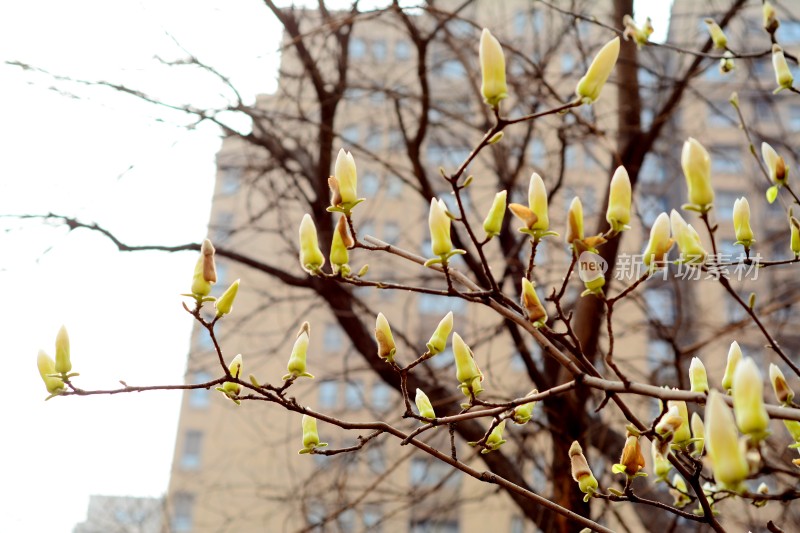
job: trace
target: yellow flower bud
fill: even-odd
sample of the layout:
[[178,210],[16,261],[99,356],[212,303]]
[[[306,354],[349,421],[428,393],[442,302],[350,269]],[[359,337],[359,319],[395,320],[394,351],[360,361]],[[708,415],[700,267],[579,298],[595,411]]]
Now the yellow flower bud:
[[456,377],[460,384],[459,387],[468,398],[471,390],[473,395],[477,396],[483,389],[480,384],[483,379],[483,375],[476,362],[472,350],[465,343],[459,334],[454,332],[453,335],[453,350],[456,369]]
[[684,419],[678,406],[671,402],[668,403],[669,408],[656,426],[655,431],[664,438],[657,443],[659,450],[662,454],[666,452],[667,446],[674,441],[678,445],[678,440],[677,436],[679,431],[682,433],[681,438],[685,438],[684,429],[688,432],[688,421]]
[[219,317],[231,313],[233,304],[238,292],[240,280],[236,279],[215,303],[216,311],[216,315]]
[[785,162],[784,158],[777,153],[772,146],[765,142],[762,142],[761,148],[762,158],[769,172],[771,180],[776,184],[781,185],[785,184],[788,177],[788,167]]
[[508,191],[504,190],[497,193],[490,209],[483,223],[483,227],[486,233],[487,237],[494,237],[500,234],[506,206],[507,192]]
[[523,307],[528,311],[528,320],[533,323],[536,327],[542,327],[546,322],[548,317],[545,309],[540,301],[533,284],[528,279],[523,277],[522,280],[522,291],[521,298]]
[[648,43],[649,36],[654,32],[651,19],[648,17],[642,29],[638,28],[635,23],[633,18],[629,15],[625,15],[623,18],[623,24],[625,28],[623,35],[625,40],[633,39],[636,43],[639,49]]
[[481,35],[479,50],[479,56],[482,75],[482,83],[481,90],[485,102],[493,108],[496,108],[501,100],[507,98],[508,94],[508,89],[506,81],[505,63],[504,52],[498,40],[492,35],[488,29],[484,28]]
[[288,374],[284,375],[282,379],[285,381],[291,379],[295,379],[299,377],[307,377],[312,379],[315,377],[307,372],[307,350],[310,338],[310,323],[304,322],[298,332],[287,367]]
[[692,392],[707,393],[709,388],[706,370],[701,360],[697,357],[693,357],[690,364],[689,371],[690,383]]
[[776,93],[782,91],[780,90],[791,88],[793,84],[793,76],[784,55],[782,48],[777,44],[773,44],[772,49],[772,61],[778,87],[774,92]]
[[299,231],[300,241],[300,259],[301,267],[309,273],[314,274],[324,265],[325,259],[319,247],[316,228],[314,222],[309,214],[305,214],[301,222]]
[[673,505],[679,509],[684,507],[691,502],[691,498],[687,493],[687,487],[685,481],[677,472],[673,477],[672,483],[672,487],[669,492],[673,495],[674,499]]
[[719,69],[722,74],[726,74],[734,70],[735,66],[733,55],[730,51],[726,51],[720,61],[719,65]]
[[[221,387],[217,387],[216,389],[224,394],[235,403],[239,406],[240,402],[238,397],[241,392],[241,385],[238,383],[225,381]],[[242,354],[237,354],[229,365],[229,371],[232,376],[237,379],[241,376],[243,363]]]
[[800,443],[800,422],[793,420],[783,420],[785,426],[795,442],[796,443]]
[[663,455],[655,441],[651,445],[651,453],[654,473],[659,480],[666,480],[672,466],[668,459]]
[[584,282],[586,289],[580,296],[584,296],[591,294],[600,295],[605,284],[605,273],[600,265],[604,264],[604,260],[599,256],[591,252],[585,251],[578,257],[579,278]]
[[735,416],[739,430],[750,437],[755,442],[762,440],[769,434],[769,417],[766,411],[763,398],[763,387],[762,375],[752,358],[746,357],[738,364],[734,374],[732,392]]
[[436,417],[435,413],[429,398],[423,391],[418,388],[416,388],[415,403],[421,417],[431,419],[435,419]]
[[302,454],[306,454],[311,453],[314,449],[328,446],[328,443],[320,442],[317,427],[317,423],[316,419],[308,415],[304,414],[301,421],[303,433],[303,448],[297,453]]
[[608,207],[606,215],[606,219],[614,232],[619,232],[630,229],[629,223],[631,216],[631,212],[632,190],[629,176],[626,170],[623,166],[619,166],[616,170],[611,180],[610,187]]
[[635,476],[645,465],[645,461],[641,449],[638,436],[628,435],[627,439],[620,458],[620,462],[614,466],[612,470],[616,473],[624,473],[629,476]]
[[733,341],[731,344],[727,357],[726,369],[721,384],[724,391],[730,392],[733,385],[733,377],[736,369],[743,356],[741,349],[737,342]]
[[534,172],[530,180],[528,193],[529,207],[532,212],[536,216],[536,220],[530,229],[541,231],[547,231],[549,227],[548,206],[548,197],[544,182],[540,175]]
[[727,48],[727,38],[720,26],[711,18],[707,18],[703,20],[707,26],[709,33],[714,45],[714,48],[723,50]]
[[571,466],[571,473],[573,480],[577,482],[581,491],[589,497],[598,490],[598,483],[590,468],[580,445],[578,441],[574,441],[569,448],[569,454]]
[[[533,410],[537,401],[531,401],[531,402],[516,406],[512,414],[513,421],[517,424],[522,425],[526,423],[531,419]],[[538,390],[534,389],[527,396],[538,394]]]
[[52,395],[57,395],[64,391],[64,382],[58,377],[51,376],[57,373],[55,369],[55,363],[53,359],[48,356],[45,352],[40,350],[37,359],[37,364],[40,375],[46,387],[48,393]]
[[702,455],[704,447],[705,433],[704,423],[699,414],[696,412],[692,414],[691,421],[691,427],[693,439],[695,439],[694,446],[695,454],[698,456]]
[[69,373],[72,368],[70,357],[70,347],[68,334],[66,328],[62,325],[57,335],[55,346],[55,369],[56,373],[65,374]]
[[735,200],[733,208],[733,222],[737,243],[749,248],[754,241],[754,235],[750,225],[750,208],[749,203],[745,197]]
[[737,490],[744,479],[748,476],[749,468],[741,445],[738,439],[738,434],[732,413],[719,393],[713,390],[709,394],[706,404],[705,415],[705,447],[711,462],[714,476],[717,482],[732,490]]
[[762,7],[762,12],[763,26],[766,31],[771,34],[777,30],[780,24],[779,19],[778,21],[774,7],[769,0],[764,0]]
[[533,231],[533,226],[537,223],[538,218],[530,208],[521,204],[513,203],[508,205],[508,209],[519,219],[526,225],[522,227],[518,230],[525,233]]
[[569,208],[567,222],[566,241],[570,244],[577,240],[580,241],[584,239],[584,224],[582,203],[578,197],[574,197]]
[[795,395],[794,392],[786,380],[783,373],[778,366],[771,362],[769,369],[769,374],[771,383],[777,399],[781,404],[791,404]]
[[711,208],[714,200],[714,193],[711,183],[711,161],[708,152],[698,141],[690,137],[683,145],[681,157],[681,162],[688,189],[688,196],[689,204],[683,208],[704,212]]
[[503,444],[507,441],[503,439],[503,434],[506,422],[505,418],[491,431],[485,443],[485,448],[481,450],[481,454],[485,454],[498,449]]
[[644,264],[651,267],[661,268],[669,251],[672,247],[674,242],[670,236],[670,219],[666,213],[661,213],[656,219],[651,229],[649,241],[643,256]]
[[699,264],[704,262],[707,254],[700,241],[700,237],[694,228],[686,222],[678,212],[673,209],[670,214],[671,230],[674,237],[677,242],[681,255],[681,261],[685,263],[694,264]]
[[396,352],[396,348],[391,329],[388,322],[383,313],[378,313],[376,321],[375,336],[378,347],[378,356],[387,362],[392,363]]
[[692,437],[690,428],[690,424],[687,405],[685,401],[672,400],[667,402],[669,408],[675,407],[682,421],[681,425],[677,429],[674,433],[673,441],[681,447],[685,447]]
[[447,340],[453,328],[453,313],[451,311],[441,320],[427,344],[428,352],[433,355],[443,352],[446,348]]
[[353,246],[354,242],[350,235],[348,230],[345,216],[341,216],[333,235],[330,256],[330,260],[335,273],[341,272],[346,275],[350,271],[347,265],[349,258],[348,247]]
[[453,250],[453,246],[450,235],[451,219],[448,217],[446,205],[444,201],[433,198],[431,202],[429,214],[429,225],[431,237],[431,247],[433,255],[438,256],[442,256],[446,255]]
[[216,283],[217,279],[214,257],[215,250],[210,240],[205,239],[201,245],[200,256],[196,264],[193,279],[191,291],[193,295],[202,296],[206,296],[210,293],[212,284]]
[[587,72],[580,80],[576,88],[576,94],[581,99],[584,104],[590,104],[597,100],[603,87],[611,73],[617,61],[620,48],[620,41],[619,37],[615,37],[601,48],[591,64]]
[[334,169],[334,178],[337,183],[340,200],[335,206],[339,206],[346,207],[351,206],[358,201],[357,194],[357,174],[355,162],[351,153],[341,148],[337,156]]
[[791,215],[791,209],[789,218],[790,224],[790,247],[795,257],[800,256],[800,221],[795,217]]

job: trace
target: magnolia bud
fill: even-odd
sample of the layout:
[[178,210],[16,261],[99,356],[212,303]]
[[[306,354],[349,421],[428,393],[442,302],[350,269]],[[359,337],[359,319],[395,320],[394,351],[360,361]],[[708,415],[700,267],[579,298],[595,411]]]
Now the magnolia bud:
[[435,413],[429,398],[423,391],[418,388],[416,388],[415,403],[421,417],[431,419],[435,419],[436,417]]
[[699,414],[696,412],[692,414],[691,421],[691,428],[694,441],[694,450],[697,456],[702,455],[704,447],[705,431],[704,424]]
[[701,360],[697,357],[693,357],[690,364],[689,372],[691,388],[691,392],[708,393],[709,388],[706,370]]
[[727,38],[720,26],[711,18],[707,18],[703,20],[707,26],[709,33],[714,45],[714,48],[723,50],[727,48]]
[[773,44],[772,49],[772,61],[778,87],[774,92],[775,93],[779,92],[784,89],[788,89],[792,87],[793,83],[793,76],[784,55],[782,48],[777,44]]
[[[671,442],[677,441],[677,434],[679,430],[682,431],[689,423],[682,417],[678,406],[673,404],[668,404],[670,409],[664,414],[655,428],[656,433],[662,436],[663,440],[659,441],[657,444],[661,453],[666,453],[667,447]],[[681,436],[684,437],[683,433]]]
[[341,272],[346,275],[349,271],[347,265],[349,258],[348,247],[353,246],[354,242],[350,235],[348,230],[345,216],[341,216],[333,234],[330,256],[330,261],[334,268],[334,272]]
[[464,342],[459,333],[453,333],[453,350],[457,376],[456,377],[460,384],[459,386],[465,396],[470,397],[470,390],[476,397],[483,389],[480,384],[483,379],[483,375],[476,362],[472,351]]
[[346,207],[350,207],[358,201],[357,194],[357,174],[355,162],[351,153],[341,148],[337,156],[334,169],[334,178],[337,183],[339,202],[334,204],[336,193],[334,190],[334,199],[332,202],[335,206]]
[[794,397],[794,392],[788,384],[782,372],[778,366],[771,362],[769,369],[770,380],[777,399],[781,404],[791,404]]
[[685,401],[672,400],[667,402],[668,407],[677,409],[679,415],[682,421],[680,425],[674,433],[673,441],[680,446],[685,448],[691,439],[690,423],[688,413],[688,409]]
[[677,472],[673,477],[672,484],[673,488],[669,491],[673,495],[674,499],[673,505],[679,509],[686,506],[687,504],[691,503],[691,499],[687,493],[687,487],[685,481]]
[[429,225],[431,237],[431,247],[433,255],[438,256],[442,256],[446,255],[453,250],[453,246],[450,235],[451,219],[448,217],[446,205],[443,201],[432,198],[429,213]]
[[633,19],[630,15],[625,15],[623,18],[623,24],[625,28],[623,35],[626,41],[633,38],[639,49],[648,43],[649,36],[654,32],[651,19],[647,17],[645,24],[641,29],[637,27]]
[[584,283],[586,290],[581,293],[581,297],[590,294],[600,295],[603,293],[602,289],[605,284],[605,276],[603,271],[598,265],[602,258],[588,251],[581,254],[578,261],[579,271],[579,277]]
[[606,219],[614,232],[618,233],[625,230],[630,229],[631,208],[632,190],[629,176],[626,170],[623,166],[619,166],[616,170],[611,180],[610,187],[608,207],[606,215]]
[[706,404],[705,415],[705,427],[706,431],[705,446],[712,465],[714,477],[718,483],[731,490],[737,490],[742,482],[748,475],[749,467],[738,439],[738,434],[732,413],[719,393],[713,390],[709,394]]
[[427,344],[428,352],[433,355],[443,352],[446,348],[447,340],[453,328],[453,313],[451,311],[441,320]]
[[738,364],[734,373],[732,392],[735,417],[739,429],[742,433],[747,435],[755,442],[762,440],[769,434],[769,417],[766,411],[763,398],[763,383],[761,373],[752,358],[746,357]]
[[[517,424],[522,425],[526,423],[531,419],[533,410],[537,401],[531,401],[531,402],[516,406],[512,414],[513,421]],[[534,389],[527,396],[538,394],[538,390]]]
[[526,225],[523,227],[519,228],[519,231],[527,233],[533,231],[533,226],[537,223],[538,218],[530,208],[521,204],[513,203],[508,205],[508,209],[519,219]]
[[304,448],[297,453],[302,454],[306,454],[311,453],[314,449],[328,446],[328,443],[322,443],[319,438],[316,419],[308,415],[304,414],[302,420],[303,439],[302,440]]
[[284,381],[301,377],[307,377],[312,379],[315,377],[307,372],[307,350],[309,342],[310,330],[310,324],[304,321],[297,335],[287,367],[288,374],[282,376]]
[[796,257],[800,256],[800,221],[795,217],[791,215],[791,209],[789,218],[790,224],[790,246],[791,250]]
[[733,208],[733,220],[735,235],[737,240],[737,244],[742,244],[745,248],[749,248],[754,241],[754,235],[750,225],[750,208],[749,203],[745,197],[735,200]]
[[64,383],[59,377],[51,376],[56,373],[54,360],[48,356],[45,352],[40,350],[37,359],[37,364],[39,372],[48,392],[52,395],[57,395],[64,391]]
[[299,231],[300,241],[300,261],[302,268],[311,274],[315,274],[325,263],[325,259],[319,247],[316,228],[314,222],[309,214],[305,214],[301,222]]
[[764,0],[762,7],[762,14],[763,26],[766,31],[771,34],[777,30],[780,24],[779,20],[777,19],[774,7],[768,0]]
[[546,322],[548,317],[545,308],[541,303],[533,285],[528,279],[523,277],[522,280],[522,293],[521,297],[523,307],[528,311],[528,320],[533,323],[535,327],[542,327]]
[[677,211],[673,209],[670,214],[670,218],[672,234],[677,242],[681,255],[681,261],[685,263],[694,264],[699,264],[704,262],[707,254],[701,243],[699,235],[693,227],[687,223]]
[[783,420],[785,426],[795,442],[796,443],[800,443],[800,421],[790,420]]
[[780,185],[785,184],[788,177],[788,168],[783,157],[778,154],[773,148],[772,146],[765,142],[762,142],[761,148],[762,158],[769,172],[770,178],[775,184]]
[[734,70],[735,66],[733,55],[730,51],[726,51],[720,61],[719,65],[719,69],[722,74],[726,74]]
[[613,473],[624,473],[629,476],[635,476],[645,465],[645,461],[640,448],[639,437],[629,434],[622,452],[619,463],[614,465],[612,469]]
[[[221,387],[217,387],[216,389],[224,394],[238,405],[241,403],[238,397],[241,391],[241,385],[238,383],[225,381]],[[231,376],[238,379],[241,376],[243,363],[242,354],[237,354],[231,362],[229,366],[229,371]]]
[[684,144],[682,149],[681,162],[688,189],[689,204],[683,208],[704,212],[711,208],[714,200],[714,192],[711,185],[711,163],[709,154],[703,146],[696,140],[690,137]]
[[484,28],[481,35],[479,50],[479,56],[482,75],[482,83],[481,90],[485,102],[493,108],[496,108],[501,100],[507,98],[508,94],[508,89],[506,81],[505,63],[504,52],[498,40],[492,35],[488,29]]
[[567,222],[566,241],[570,244],[577,240],[580,241],[584,239],[584,229],[583,208],[579,197],[574,197],[569,208]]
[[484,449],[480,451],[482,455],[498,449],[503,444],[508,441],[503,439],[503,434],[506,422],[505,418],[492,430],[486,440]]
[[530,209],[537,218],[530,229],[542,231],[547,231],[549,227],[548,206],[548,197],[545,185],[540,175],[534,172],[531,177],[529,184],[528,197]]
[[383,359],[388,363],[392,363],[396,350],[395,342],[388,322],[383,313],[379,313],[376,320],[375,336],[378,348],[378,356]]
[[580,445],[578,441],[574,441],[569,448],[569,454],[571,466],[571,474],[573,478],[579,485],[579,489],[589,497],[598,489],[598,482],[594,476],[590,468]]
[[205,239],[201,245],[200,256],[196,264],[193,279],[191,290],[192,294],[200,296],[207,296],[211,290],[211,285],[215,283],[217,279],[214,257],[215,250],[210,240]]
[[576,94],[584,104],[590,104],[597,100],[603,87],[611,73],[617,61],[620,48],[620,41],[619,37],[615,37],[601,48],[595,57],[587,72],[579,81],[576,88]]
[[662,454],[655,440],[651,445],[651,454],[653,462],[653,470],[658,479],[662,480],[666,480],[672,466],[668,459]]
[[56,373],[65,374],[69,373],[72,368],[70,357],[70,347],[68,334],[66,328],[62,325],[56,337],[55,349],[55,369]]
[[218,317],[231,313],[233,304],[238,292],[240,281],[238,278],[229,287],[220,298],[215,301],[216,315]]
[[650,238],[646,249],[643,255],[644,264],[653,268],[658,268],[662,267],[668,253],[674,242],[670,236],[670,219],[666,213],[661,213],[656,219],[650,231]]
[[483,223],[483,227],[486,233],[487,237],[494,237],[500,234],[506,206],[507,192],[508,191],[504,190],[497,193],[490,209]]
[[726,369],[721,383],[723,390],[730,393],[733,385],[733,378],[737,365],[741,360],[743,355],[740,347],[736,341],[732,341],[727,357]]

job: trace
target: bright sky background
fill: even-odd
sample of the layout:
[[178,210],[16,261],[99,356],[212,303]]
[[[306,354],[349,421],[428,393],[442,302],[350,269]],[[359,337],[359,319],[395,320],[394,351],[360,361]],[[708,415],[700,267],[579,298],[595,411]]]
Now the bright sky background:
[[[132,385],[181,382],[189,343],[191,319],[181,308],[179,293],[189,289],[195,254],[118,253],[108,240],[86,230],[74,231],[0,218],[0,351],[4,359],[5,381],[0,389],[3,436],[0,444],[0,531],[67,533],[84,518],[90,494],[160,496],[167,488],[181,394],[172,393],[91,398],[60,398],[44,403],[45,389],[34,367],[39,348],[53,355],[56,331],[65,323],[71,336],[73,367],[83,388],[114,388],[120,378]],[[82,96],[80,100],[51,91],[49,79],[0,64],[0,214],[57,212],[100,223],[129,244],[179,244],[199,241],[205,234],[214,180],[214,156],[220,145],[219,130],[209,125],[186,131],[183,117],[105,90],[57,84]],[[176,59],[184,56],[174,41],[230,77],[247,99],[274,88],[279,27],[259,0],[235,0],[223,3],[211,0],[140,0],[136,2],[29,0],[0,6],[0,61],[20,60],[54,72],[87,79],[121,81],[153,91],[172,102],[212,105],[220,101],[220,84],[189,69],[163,67],[152,58]],[[638,0],[637,19],[667,20],[669,3],[658,0]],[[657,26],[655,37],[667,29]]]

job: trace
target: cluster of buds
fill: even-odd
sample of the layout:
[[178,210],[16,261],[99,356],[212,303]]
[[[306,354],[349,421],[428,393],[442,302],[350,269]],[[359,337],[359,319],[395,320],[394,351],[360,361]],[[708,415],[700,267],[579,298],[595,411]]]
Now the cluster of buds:
[[316,418],[304,414],[302,418],[302,424],[303,438],[302,436],[303,449],[299,450],[298,454],[306,454],[313,453],[315,449],[328,446],[328,443],[320,442],[317,427]]
[[633,39],[639,49],[640,49],[647,44],[650,36],[654,30],[650,17],[647,17],[645,23],[641,29],[636,24],[633,18],[629,15],[625,15],[622,22],[625,28],[623,35],[624,39],[627,40]]
[[315,377],[307,372],[307,351],[309,342],[310,330],[310,323],[304,322],[298,332],[287,366],[288,373],[281,378],[285,381],[297,379],[299,377],[307,377],[312,379]]
[[507,441],[503,439],[503,434],[505,427],[506,419],[502,419],[492,430],[486,438],[484,442],[480,444],[480,441],[468,442],[469,446],[475,446],[482,445],[481,454],[486,454],[496,450]]
[[70,346],[69,337],[65,326],[62,326],[57,333],[55,344],[55,360],[42,350],[38,351],[37,364],[40,376],[44,383],[47,391],[49,395],[46,400],[65,392],[65,385],[70,378],[78,376],[78,373],[71,372],[72,368],[70,353]]

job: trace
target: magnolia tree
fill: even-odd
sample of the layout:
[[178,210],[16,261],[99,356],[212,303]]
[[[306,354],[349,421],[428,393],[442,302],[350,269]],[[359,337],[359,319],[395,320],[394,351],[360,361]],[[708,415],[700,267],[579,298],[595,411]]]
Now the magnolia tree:
[[[689,132],[680,153],[687,203],[655,216],[642,256],[643,273],[624,286],[612,287],[612,271],[621,238],[637,226],[634,192],[641,164],[702,65],[714,60],[724,74],[750,58],[771,55],[777,92],[798,93],[776,33],[780,23],[771,3],[763,2],[763,34],[772,41],[768,49],[737,53],[723,30],[743,7],[740,0],[716,18],[706,19],[709,41],[694,51],[650,43],[651,22],[636,26],[629,2],[616,2],[614,17],[624,25],[621,30],[579,13],[544,6],[572,22],[596,23],[609,39],[590,59],[584,75],[577,80],[572,98],[525,114],[503,109],[513,90],[505,59],[511,50],[484,28],[476,48],[480,67],[480,87],[487,127],[457,168],[440,173],[455,201],[450,207],[434,191],[423,168],[415,173],[429,210],[430,251],[424,256],[359,231],[359,210],[372,199],[359,197],[357,155],[339,148],[331,127],[320,127],[319,153],[308,173],[315,193],[299,226],[299,270],[283,272],[220,246],[216,253],[262,270],[290,285],[312,289],[334,309],[354,310],[347,286],[416,292],[463,300],[496,315],[518,347],[531,340],[541,348],[543,360],[522,353],[532,390],[519,398],[489,389],[480,349],[474,351],[452,311],[440,319],[421,353],[412,355],[395,341],[392,325],[383,313],[353,318],[341,312],[340,323],[375,373],[401,393],[400,422],[350,420],[302,404],[289,394],[300,380],[314,380],[314,359],[307,356],[311,330],[308,321],[299,328],[283,378],[268,382],[247,372],[247,355],[227,354],[214,329],[235,314],[238,279],[218,298],[209,295],[217,278],[213,243],[183,247],[201,250],[184,308],[212,338],[217,361],[217,378],[200,383],[84,391],[72,366],[66,329],[57,332],[55,359],[40,351],[38,364],[49,398],[166,389],[214,388],[235,404],[260,400],[296,414],[302,433],[299,454],[332,455],[355,453],[379,437],[410,446],[476,479],[503,488],[528,519],[547,531],[609,531],[609,514],[626,505],[633,513],[670,514],[685,525],[724,531],[723,523],[736,523],[735,505],[720,509],[723,500],[763,507],[773,500],[789,503],[800,496],[794,488],[800,471],[769,443],[787,438],[770,432],[770,420],[781,420],[795,448],[800,446],[800,417],[790,382],[800,376],[800,369],[761,315],[755,293],[743,297],[726,276],[715,276],[733,305],[742,308],[745,324],[794,375],[786,378],[778,365],[760,366],[732,339],[722,382],[708,380],[702,358],[693,358],[679,389],[635,379],[615,358],[614,341],[621,316],[613,311],[675,265],[688,272],[704,275],[735,267],[781,269],[800,261],[800,222],[789,206],[798,203],[782,153],[764,141],[758,155],[736,93],[729,98],[760,171],[769,183],[765,198],[750,198],[754,203],[781,200],[786,207],[785,240],[794,258],[779,261],[751,255],[757,248],[747,197],[736,199],[731,218],[741,256],[731,262],[720,254],[714,212],[715,195],[711,180],[712,156]],[[609,92],[603,89],[616,70],[618,100],[633,102],[635,118],[620,110],[620,123],[632,119],[639,131],[634,134],[620,132],[619,155],[610,167],[605,204],[595,231],[588,230],[580,196],[570,202],[563,236],[555,231],[548,210],[553,191],[537,172],[527,182],[527,203],[508,202],[515,181],[497,189],[490,207],[477,218],[465,201],[476,180],[466,172],[470,163],[507,144],[530,140],[532,124],[589,108]],[[548,412],[554,488],[550,495],[533,489],[505,453],[510,426],[524,426],[541,408]],[[640,128],[636,48],[692,57],[658,110],[650,129]],[[342,97],[347,84],[328,87],[298,25],[299,14],[267,3],[282,23],[321,101]],[[353,252],[379,257],[389,254],[426,273],[425,283],[409,284],[372,278],[367,268],[350,268]],[[569,250],[568,266],[544,302],[536,291],[540,268],[536,253],[548,242],[560,242]],[[427,45],[457,14],[428,8],[440,25],[430,30],[396,7],[385,11],[405,27],[423,62]],[[456,372],[444,386],[430,380],[421,370],[450,347]],[[360,433],[351,447],[329,447],[317,421]],[[507,258],[524,250],[527,261],[500,274],[486,251],[496,244]],[[419,119],[416,134],[407,126],[402,133],[409,157],[419,162],[426,118]],[[795,527],[791,513],[776,513],[760,524],[774,532]],[[349,31],[355,17],[332,30],[346,61]],[[436,447],[425,438],[442,426],[449,428],[450,446]],[[583,451],[592,445],[614,465],[602,472]],[[486,469],[456,451],[463,441],[481,453]],[[636,414],[642,399],[660,402],[656,417]],[[579,301],[568,310],[566,296],[570,284],[583,284]],[[597,424],[609,423],[609,437],[599,443],[589,432]],[[262,147],[275,140],[266,133],[241,136]],[[68,218],[70,228],[104,229]],[[446,389],[457,386],[463,398],[453,402]],[[754,487],[752,481],[768,476],[775,482]],[[430,103],[420,99],[422,117],[428,117]],[[650,442],[649,460],[642,451],[642,442]],[[373,336],[362,323],[375,321]],[[676,343],[676,368],[681,368],[679,347]],[[646,465],[656,475],[644,479]],[[774,398],[764,392],[771,382]],[[336,15],[322,10],[322,20]]]

